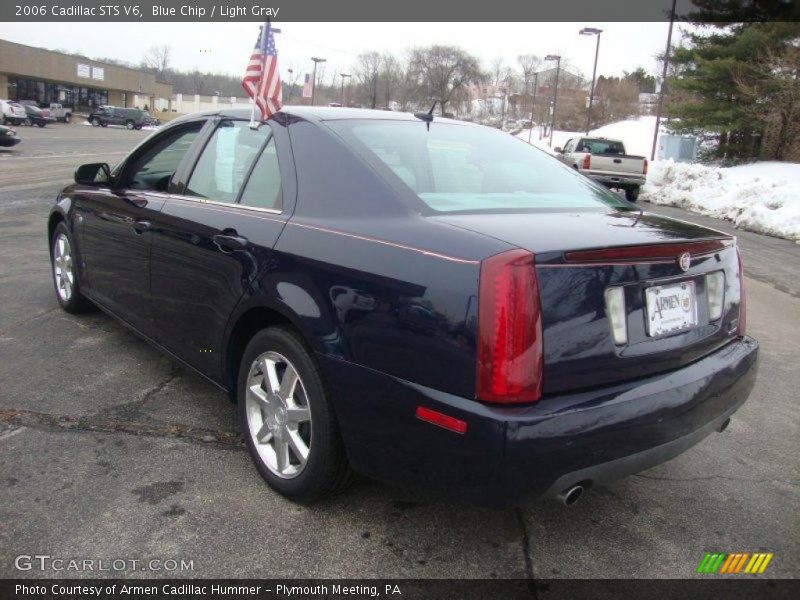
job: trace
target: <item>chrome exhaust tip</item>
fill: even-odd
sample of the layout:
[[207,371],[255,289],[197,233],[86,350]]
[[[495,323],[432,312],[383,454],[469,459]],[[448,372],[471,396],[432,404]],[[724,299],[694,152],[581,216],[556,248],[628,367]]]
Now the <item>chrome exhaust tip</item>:
[[583,486],[579,485],[575,485],[558,494],[556,498],[565,506],[573,506],[579,499],[582,495],[584,490]]
[[730,418],[726,418],[718,428],[717,430],[720,434],[721,433],[727,429],[730,424],[731,420]]

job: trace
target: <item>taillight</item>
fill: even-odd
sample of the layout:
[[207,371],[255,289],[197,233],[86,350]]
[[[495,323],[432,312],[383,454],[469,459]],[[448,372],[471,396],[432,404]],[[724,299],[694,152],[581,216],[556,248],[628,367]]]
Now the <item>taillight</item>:
[[739,316],[737,334],[740,337],[744,337],[746,330],[746,299],[744,282],[743,265],[739,249],[737,247],[737,252],[739,276],[740,294]]
[[478,306],[478,332],[476,398],[487,402],[508,403],[532,402],[540,399],[542,391],[543,353],[541,307],[533,254],[520,248],[498,254],[481,261]]
[[587,153],[584,157],[582,165],[582,169],[586,170],[590,169],[591,161],[591,155]]
[[646,175],[648,171],[648,162],[646,158],[644,159],[643,170],[643,174]]

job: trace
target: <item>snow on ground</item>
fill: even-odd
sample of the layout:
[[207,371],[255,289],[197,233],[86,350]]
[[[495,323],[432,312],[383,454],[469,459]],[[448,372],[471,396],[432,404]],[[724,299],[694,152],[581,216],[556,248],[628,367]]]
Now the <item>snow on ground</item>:
[[[687,163],[679,163],[669,160],[650,163],[646,184],[642,189],[640,201],[676,206],[705,215],[732,221],[738,228],[793,240],[800,244],[800,164],[773,162],[759,162],[741,166],[726,168]],[[645,116],[610,124],[592,131],[590,135],[622,140],[629,154],[650,157],[655,116]],[[553,138],[553,147],[562,147],[571,137],[582,136],[584,132],[566,132],[555,130]],[[531,143],[553,154],[547,139],[539,139],[539,128],[531,132]],[[518,138],[528,142],[529,129],[517,133]]]
[[646,185],[642,189],[640,201],[677,206],[702,214],[732,221],[737,228],[785,238],[800,243],[800,164],[773,162],[760,162],[736,167],[724,168],[686,163],[676,163],[670,160],[658,162],[650,166]]
[[[618,122],[606,125],[591,131],[589,135],[621,140],[625,145],[628,154],[649,157],[651,152],[653,131],[655,126],[655,116],[643,116],[638,118]],[[532,144],[550,153],[554,153],[548,144],[549,138],[539,139],[540,133],[539,128],[535,128],[531,131],[526,129],[517,134],[517,137],[527,142],[530,134]],[[570,138],[584,136],[585,131],[575,132],[555,130],[553,137],[552,148],[563,147]]]

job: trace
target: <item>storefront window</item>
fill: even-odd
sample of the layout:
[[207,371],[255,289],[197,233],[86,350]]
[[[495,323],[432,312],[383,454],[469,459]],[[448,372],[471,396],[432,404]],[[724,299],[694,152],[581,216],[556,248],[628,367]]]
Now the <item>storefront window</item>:
[[15,101],[32,100],[42,106],[48,106],[52,103],[58,103],[76,110],[89,110],[93,107],[108,104],[108,91],[101,89],[72,86],[18,77],[8,77],[8,99]]

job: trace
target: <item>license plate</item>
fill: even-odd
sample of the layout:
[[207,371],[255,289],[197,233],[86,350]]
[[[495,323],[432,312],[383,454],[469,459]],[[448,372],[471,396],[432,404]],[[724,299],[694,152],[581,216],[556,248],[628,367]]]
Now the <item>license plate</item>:
[[648,335],[653,337],[662,336],[688,329],[697,325],[697,307],[695,287],[694,282],[689,281],[676,284],[650,287],[646,289],[647,325]]

